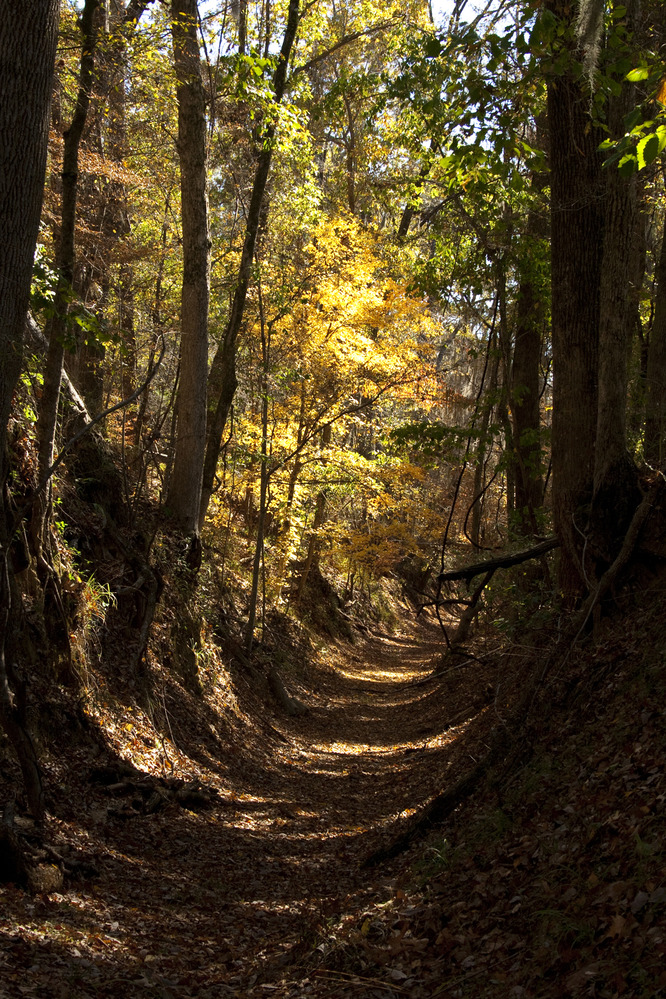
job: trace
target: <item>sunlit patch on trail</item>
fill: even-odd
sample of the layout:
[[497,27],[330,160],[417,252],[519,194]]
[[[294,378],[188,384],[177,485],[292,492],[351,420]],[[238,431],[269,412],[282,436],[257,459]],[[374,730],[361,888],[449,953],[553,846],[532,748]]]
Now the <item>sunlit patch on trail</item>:
[[331,743],[312,743],[311,748],[313,753],[330,754],[335,754],[347,756],[359,756],[363,755],[378,756],[388,756],[417,751],[425,751],[440,748],[452,742],[460,736],[472,722],[477,715],[473,714],[468,719],[438,735],[434,735],[426,740],[417,744],[413,742],[403,742],[387,745],[336,741]]
[[345,663],[345,665],[336,665],[336,671],[346,679],[359,680],[369,683],[381,684],[392,683],[406,683],[422,677],[424,670],[423,665],[408,665],[392,666],[391,668],[381,667],[371,663],[365,664],[359,664]]

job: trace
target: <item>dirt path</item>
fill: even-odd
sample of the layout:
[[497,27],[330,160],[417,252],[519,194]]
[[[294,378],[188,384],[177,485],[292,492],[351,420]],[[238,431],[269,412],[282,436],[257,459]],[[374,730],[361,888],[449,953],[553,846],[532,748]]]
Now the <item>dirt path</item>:
[[[443,680],[428,679],[441,644],[437,630],[421,627],[410,634],[369,636],[363,645],[330,647],[313,672],[292,681],[293,692],[308,704],[308,716],[291,721],[275,715],[258,734],[247,725],[245,745],[221,746],[206,738],[205,727],[214,728],[214,718],[200,720],[188,735],[189,749],[176,760],[178,775],[194,777],[217,791],[216,808],[194,814],[174,805],[155,815],[139,815],[109,805],[109,794],[88,784],[83,810],[74,816],[61,807],[54,831],[65,851],[73,846],[96,867],[98,876],[67,885],[63,893],[31,898],[15,888],[1,889],[0,930],[0,996],[116,996],[177,997],[343,995],[338,986],[307,978],[308,957],[325,930],[393,897],[408,869],[407,859],[373,871],[361,870],[360,861],[390,835],[396,822],[457,776],[488,728],[485,698],[474,693],[485,684],[483,668],[461,665]],[[130,708],[119,724],[131,732],[138,751],[148,752],[155,736]],[[74,750],[62,774],[90,769],[88,749]],[[61,788],[63,804],[71,789]]]

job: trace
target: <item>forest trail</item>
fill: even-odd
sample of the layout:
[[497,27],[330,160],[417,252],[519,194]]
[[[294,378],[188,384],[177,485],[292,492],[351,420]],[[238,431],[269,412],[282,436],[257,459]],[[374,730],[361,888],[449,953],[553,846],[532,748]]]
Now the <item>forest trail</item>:
[[[214,808],[192,813],[173,804],[157,814],[135,814],[127,804],[109,799],[109,791],[87,783],[84,813],[52,820],[63,848],[72,843],[94,864],[98,876],[34,900],[11,888],[4,893],[10,905],[0,925],[4,948],[16,970],[0,989],[2,996],[125,996],[134,992],[163,999],[180,996],[341,995],[346,991],[326,978],[301,986],[305,972],[298,967],[311,953],[322,931],[388,901],[399,888],[400,863],[370,871],[361,869],[362,860],[388,836],[400,815],[413,811],[469,763],[470,746],[482,739],[489,725],[469,689],[470,670],[463,665],[445,680],[431,678],[433,662],[441,648],[441,631],[433,626],[415,625],[399,635],[370,634],[362,643],[329,645],[296,695],[308,704],[308,715],[291,720],[276,716],[259,731],[247,728],[245,745],[237,743],[214,755],[192,732],[190,753],[183,752],[184,733],[174,739],[181,748],[173,773],[216,792]],[[123,727],[133,727],[136,746],[148,746],[154,741],[135,713]],[[67,762],[84,773],[92,761],[82,749]]]

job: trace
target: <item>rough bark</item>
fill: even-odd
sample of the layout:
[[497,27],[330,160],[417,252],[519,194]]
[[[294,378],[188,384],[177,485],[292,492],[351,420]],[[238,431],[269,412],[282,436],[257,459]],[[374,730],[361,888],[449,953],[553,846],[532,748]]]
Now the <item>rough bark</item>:
[[515,508],[518,530],[525,536],[534,536],[538,531],[536,512],[542,505],[543,486],[540,467],[541,454],[540,431],[540,389],[541,335],[544,319],[543,303],[537,284],[533,263],[536,221],[532,212],[527,223],[528,231],[521,249],[522,257],[519,266],[519,285],[516,306],[515,338],[511,376],[511,405],[515,461]]
[[[595,555],[609,565],[620,547],[627,526],[640,499],[636,467],[627,450],[626,419],[629,357],[636,303],[641,290],[634,285],[639,271],[639,246],[636,236],[638,217],[638,185],[636,175],[625,179],[613,165],[607,172],[605,198],[605,221],[600,296],[599,355],[599,389],[595,449],[594,488],[591,516],[591,537]],[[608,122],[611,134],[619,139],[623,134],[625,117],[636,102],[635,86],[625,85],[619,95],[609,97]],[[631,0],[627,5],[628,16],[635,21],[635,0]]]
[[662,471],[666,471],[666,270],[666,228],[663,236],[656,277],[656,294],[654,304],[654,316],[650,336],[647,361],[646,401],[644,449],[646,461],[654,467]]
[[197,27],[197,0],[172,0],[171,12],[174,62],[177,82],[178,118],[178,151],[180,163],[183,259],[181,318],[180,382],[177,399],[177,436],[167,506],[180,528],[187,534],[197,535],[206,433],[206,398],[204,388],[206,382],[208,361],[208,328],[210,253],[207,184],[207,148],[205,98],[200,61]]
[[[589,95],[572,69],[548,81],[548,116],[550,147],[551,193],[551,252],[553,375],[554,379],[552,438],[553,506],[555,527],[562,545],[558,580],[566,604],[573,604],[587,588],[582,556],[593,485],[598,389],[598,348],[601,264],[604,215],[604,191],[598,147],[601,137],[589,117]],[[548,0],[547,6],[570,33],[573,8],[564,0]]]
[[20,370],[24,324],[27,313],[34,254],[38,231],[44,184],[49,117],[59,10],[59,0],[27,0],[19,5],[12,0],[0,0],[0,64],[2,68],[3,94],[0,104],[0,270],[0,474],[0,484],[4,485],[6,474],[5,456],[7,423],[14,389]]
[[0,63],[4,97],[0,103],[0,307],[0,553],[0,721],[11,742],[19,760],[31,809],[37,819],[43,816],[43,800],[39,767],[10,682],[10,665],[7,660],[11,621],[16,620],[7,556],[12,530],[6,492],[9,469],[7,433],[13,394],[20,372],[23,337],[44,187],[48,130],[59,13],[59,0],[25,0],[20,5],[11,0],[0,0]]

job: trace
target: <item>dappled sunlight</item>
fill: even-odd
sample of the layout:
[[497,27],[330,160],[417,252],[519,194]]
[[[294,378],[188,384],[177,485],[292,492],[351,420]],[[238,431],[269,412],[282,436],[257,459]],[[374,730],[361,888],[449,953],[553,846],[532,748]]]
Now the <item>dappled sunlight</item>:
[[423,676],[423,667],[409,667],[401,664],[389,667],[367,666],[361,666],[351,663],[344,667],[336,666],[336,671],[344,678],[354,680],[361,680],[372,685],[381,684],[406,684]]
[[[247,985],[269,965],[278,968],[309,939],[309,922],[329,903],[333,912],[361,911],[377,890],[361,871],[361,863],[382,841],[412,821],[442,787],[454,782],[487,735],[486,707],[470,701],[469,674],[454,674],[443,682],[433,676],[427,648],[376,638],[354,645],[335,645],[302,677],[284,676],[309,713],[295,720],[284,717],[249,687],[239,693],[239,709],[228,722],[216,700],[191,698],[174,685],[165,686],[169,739],[156,730],[149,714],[136,708],[95,715],[110,751],[106,768],[77,748],[67,762],[78,770],[88,804],[76,823],[58,822],[56,839],[76,843],[79,853],[100,871],[85,889],[46,896],[32,911],[17,898],[0,931],[21,935],[31,962],[46,982],[54,953],[75,984],[94,970],[100,995],[111,995],[119,979],[167,990],[179,976],[193,994],[251,994]],[[205,792],[203,806],[178,804],[174,790],[190,783]],[[167,795],[155,814],[146,814],[141,790]],[[91,772],[126,767],[108,787],[91,780]]]
[[[413,752],[423,753],[430,749],[441,748],[454,741],[462,735],[473,720],[473,715],[466,721],[452,728],[419,744],[412,742],[397,742],[390,745],[381,745],[366,743],[354,742],[314,743],[311,747],[314,753],[327,754],[337,754],[341,756],[356,757],[376,756],[387,757]],[[316,769],[314,772],[331,772]]]

